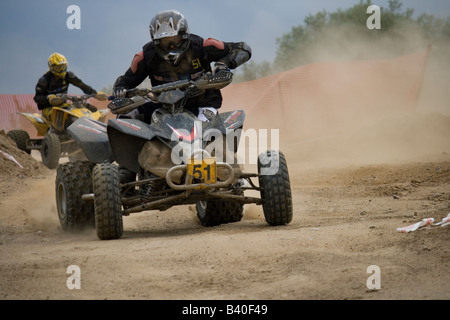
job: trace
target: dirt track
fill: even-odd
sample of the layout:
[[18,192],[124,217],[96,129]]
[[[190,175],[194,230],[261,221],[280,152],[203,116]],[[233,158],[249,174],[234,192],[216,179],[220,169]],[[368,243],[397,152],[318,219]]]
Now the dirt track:
[[[243,221],[236,223],[208,228],[200,226],[192,206],[179,207],[163,212],[146,212],[124,217],[124,235],[120,240],[99,241],[94,230],[78,234],[67,234],[60,229],[54,201],[55,172],[42,167],[39,161],[11,147],[1,134],[2,150],[14,155],[24,166],[23,170],[11,161],[0,156],[0,299],[231,299],[235,300],[256,299],[450,299],[450,253],[449,248],[450,226],[426,228],[406,234],[397,232],[395,228],[407,226],[429,216],[440,222],[450,211],[450,118],[436,115],[382,124],[382,131],[365,130],[363,134],[336,137],[308,143],[283,145],[290,171],[294,208],[294,219],[288,226],[271,227],[266,224],[261,207],[246,205]],[[81,289],[69,290],[66,284],[69,275],[66,268],[75,264],[81,269]],[[367,288],[367,268],[372,265],[379,266],[381,274],[379,291]],[[405,128],[409,128],[408,140],[399,134]]]

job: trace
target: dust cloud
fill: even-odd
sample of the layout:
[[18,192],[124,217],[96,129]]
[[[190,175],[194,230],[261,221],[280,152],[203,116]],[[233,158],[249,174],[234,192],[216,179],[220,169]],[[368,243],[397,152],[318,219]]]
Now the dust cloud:
[[50,184],[48,180],[39,179],[33,182],[33,188],[27,192],[30,199],[47,199],[47,201],[41,201],[37,203],[35,201],[31,201],[24,204],[22,211],[26,225],[34,231],[57,231],[59,222],[55,203],[54,199],[55,195],[54,183]]
[[[359,30],[346,26],[325,30],[313,45],[303,50],[303,55],[296,60],[312,62],[301,66],[301,83],[292,78],[275,75],[268,77],[266,88],[278,87],[278,97],[261,95],[261,103],[247,112],[246,128],[280,128],[280,149],[285,153],[290,164],[306,166],[327,166],[372,163],[385,163],[403,161],[430,161],[434,155],[450,155],[450,92],[447,88],[450,81],[450,61],[445,53],[450,51],[450,45],[440,40],[430,41],[414,26],[404,24],[389,32],[381,30]],[[416,67],[412,63],[404,68],[404,74],[396,77],[394,73],[399,57],[424,52],[430,49],[424,73],[420,74],[408,71]],[[413,105],[401,97],[408,95],[411,89],[402,88],[402,78],[408,79],[419,78],[419,89]],[[369,68],[363,64],[371,60],[385,63],[384,69]],[[358,62],[362,64],[357,68],[350,68]],[[374,37],[367,37],[367,32],[372,32]]]
[[351,25],[328,28],[322,32],[313,45],[303,50],[303,55],[293,59],[298,61],[317,62],[326,62],[389,59],[425,50],[429,47],[430,51],[417,104],[417,110],[425,112],[437,112],[450,116],[450,90],[448,90],[450,82],[450,61],[448,57],[450,53],[450,42],[443,38],[434,38],[426,37],[421,29],[416,25],[398,22],[395,28],[388,31],[381,29],[368,30],[364,26],[358,29]]

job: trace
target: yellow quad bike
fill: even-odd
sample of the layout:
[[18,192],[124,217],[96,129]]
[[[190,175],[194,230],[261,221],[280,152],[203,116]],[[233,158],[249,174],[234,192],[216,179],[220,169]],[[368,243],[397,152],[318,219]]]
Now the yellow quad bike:
[[[29,119],[36,129],[38,135],[44,138],[30,139],[29,133],[24,130],[13,130],[8,132],[7,135],[14,140],[18,148],[30,154],[32,150],[40,150],[43,164],[48,168],[53,169],[57,167],[59,163],[60,157],[68,157],[70,161],[84,160],[85,158],[81,149],[67,131],[67,127],[79,118],[84,117],[102,122],[104,122],[109,111],[108,109],[98,109],[87,102],[89,98],[95,98],[99,96],[95,94],[77,96],[76,95],[56,95],[62,97],[66,102],[52,108],[51,121],[47,120],[44,116],[38,113],[17,113]],[[102,95],[100,100],[107,100],[107,96],[104,95],[104,99]]]

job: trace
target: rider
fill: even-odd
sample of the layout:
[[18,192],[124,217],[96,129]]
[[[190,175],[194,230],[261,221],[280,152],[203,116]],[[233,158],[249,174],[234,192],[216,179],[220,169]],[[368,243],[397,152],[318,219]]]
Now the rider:
[[96,99],[100,100],[104,100],[108,97],[102,92],[98,92],[78,78],[72,71],[67,71],[68,62],[64,55],[57,53],[53,53],[48,59],[49,71],[39,78],[38,82],[35,89],[36,93],[33,100],[38,104],[38,109],[41,110],[42,114],[47,120],[51,121],[51,115],[53,106],[56,106],[65,103],[65,99],[57,94],[67,94],[69,84],[73,84],[82,90],[86,94],[96,94]]
[[[149,25],[151,41],[145,44],[142,50],[134,56],[130,66],[125,73],[117,78],[113,87],[113,96],[118,97],[124,97],[127,89],[133,89],[149,77],[152,86],[155,86],[179,80],[194,80],[206,72],[216,73],[221,70],[233,69],[248,61],[251,57],[251,48],[244,42],[225,42],[210,38],[205,39],[197,35],[190,33],[187,21],[180,12],[173,10],[160,11],[153,17]],[[219,89],[208,89],[202,94],[188,99],[184,108],[192,112],[202,121],[210,121],[217,113],[222,103],[222,96]],[[134,119],[138,114],[145,119],[142,120],[150,124],[152,112],[162,106],[156,103],[148,102],[126,115]],[[122,183],[135,180],[135,173],[123,167],[119,167],[120,179]],[[214,67],[210,67],[214,61]]]
[[[213,73],[223,70],[234,69],[249,60],[251,56],[251,48],[244,42],[224,42],[210,38],[206,39],[189,32],[188,24],[185,18],[180,12],[173,10],[161,11],[152,19],[149,27],[150,31],[151,41],[143,46],[143,50],[135,55],[130,66],[125,73],[117,78],[113,87],[113,96],[123,98],[127,89],[133,89],[149,77],[152,86],[185,79],[194,80],[207,71]],[[210,121],[217,113],[217,109],[221,107],[222,97],[220,90],[216,89],[208,89],[202,94],[189,99],[184,107],[195,114],[201,121]],[[138,114],[144,114],[144,122],[150,122],[153,111],[162,106],[152,102],[148,102],[127,116],[134,117]],[[214,67],[210,67],[214,61]]]

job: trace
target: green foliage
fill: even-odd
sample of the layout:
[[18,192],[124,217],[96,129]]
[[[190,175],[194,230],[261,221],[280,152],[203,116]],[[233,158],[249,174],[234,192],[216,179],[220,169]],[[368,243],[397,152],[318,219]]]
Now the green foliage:
[[450,37],[450,16],[446,19],[438,19],[431,15],[426,14],[422,14],[417,18],[417,22],[423,32],[427,38],[437,41],[442,40],[448,40]]
[[338,9],[334,12],[321,11],[313,15],[309,15],[304,19],[304,23],[297,26],[293,26],[290,32],[282,35],[277,40],[277,46],[276,57],[273,63],[264,62],[260,63],[250,62],[241,67],[239,81],[247,81],[290,69],[303,64],[326,60],[348,60],[382,58],[409,53],[413,50],[423,49],[429,44],[444,43],[446,48],[450,42],[450,16],[446,19],[441,19],[428,14],[421,14],[417,19],[413,18],[413,9],[402,9],[403,3],[399,0],[390,0],[388,8],[380,7],[381,29],[368,29],[366,23],[371,14],[367,12],[367,8],[374,3],[369,0],[361,1],[347,10]]

